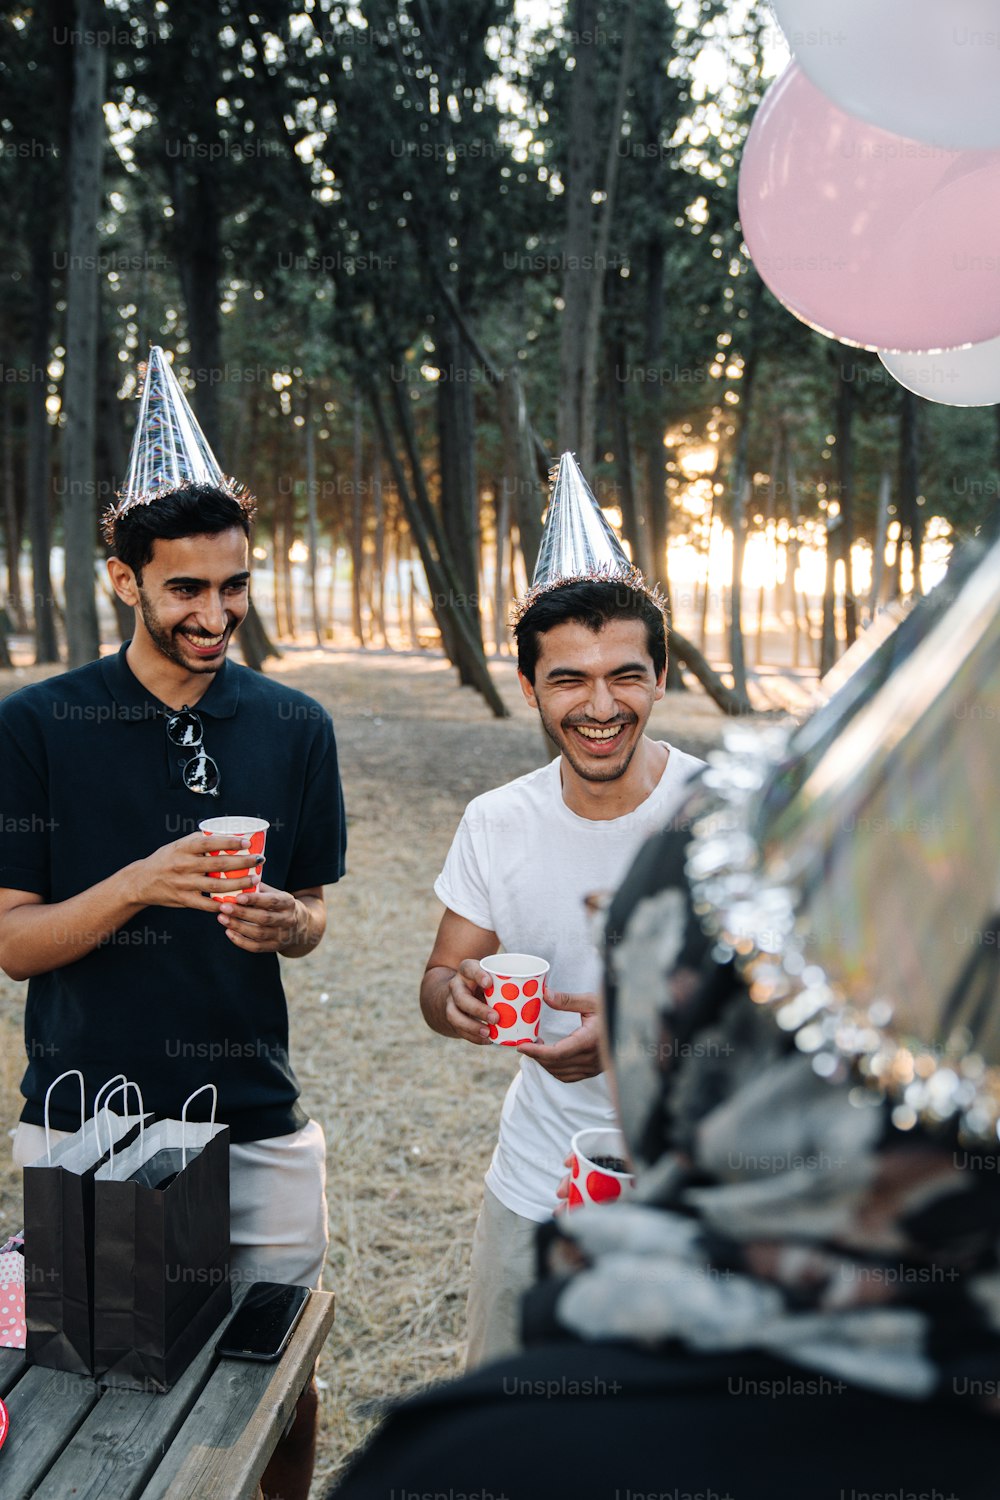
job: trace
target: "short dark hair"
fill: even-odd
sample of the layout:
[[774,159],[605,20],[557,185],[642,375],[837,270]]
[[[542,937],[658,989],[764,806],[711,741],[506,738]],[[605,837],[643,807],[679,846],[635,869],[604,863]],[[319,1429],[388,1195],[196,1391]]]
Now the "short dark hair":
[[238,526],[249,540],[250,518],[241,501],[217,487],[209,484],[188,482],[147,503],[134,505],[114,518],[112,549],[115,556],[132,569],[138,584],[142,583],[142,569],[152,561],[155,541],[159,539],[171,540],[194,535],[214,535]]
[[596,634],[611,620],[634,619],[646,626],[647,646],[658,678],[664,671],[667,657],[666,624],[663,611],[643,590],[612,581],[579,581],[558,586],[543,594],[528,608],[515,627],[519,670],[533,686],[540,647],[540,637],[555,626],[569,622],[580,622]]

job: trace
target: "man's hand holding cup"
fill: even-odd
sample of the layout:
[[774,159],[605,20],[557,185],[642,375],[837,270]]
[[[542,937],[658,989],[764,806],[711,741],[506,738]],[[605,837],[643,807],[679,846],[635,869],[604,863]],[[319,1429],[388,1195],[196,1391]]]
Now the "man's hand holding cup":
[[491,985],[491,977],[478,960],[464,959],[449,982],[445,1018],[456,1037],[477,1045],[490,1045],[490,1027],[496,1028],[498,1017],[496,1012],[483,996],[483,990]]
[[227,899],[228,892],[232,890],[231,877],[237,875],[255,889],[260,880],[259,866],[264,858],[250,852],[250,840],[246,837],[227,836],[214,838],[212,848],[207,848],[204,836],[201,832],[187,835],[161,847],[129,868],[129,896],[140,906],[182,907],[210,912],[218,910],[218,901]]

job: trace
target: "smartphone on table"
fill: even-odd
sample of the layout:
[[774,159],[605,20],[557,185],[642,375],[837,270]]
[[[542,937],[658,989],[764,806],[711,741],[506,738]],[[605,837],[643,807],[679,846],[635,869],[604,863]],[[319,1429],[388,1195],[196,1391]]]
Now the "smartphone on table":
[[268,1282],[255,1282],[250,1287],[243,1301],[224,1331],[217,1346],[217,1353],[223,1357],[276,1362],[284,1351],[309,1297],[309,1287]]

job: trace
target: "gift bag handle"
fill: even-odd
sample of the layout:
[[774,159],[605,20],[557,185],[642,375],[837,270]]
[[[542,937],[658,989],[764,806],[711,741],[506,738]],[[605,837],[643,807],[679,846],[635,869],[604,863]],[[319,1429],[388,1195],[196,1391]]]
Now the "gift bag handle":
[[109,1156],[108,1160],[109,1176],[113,1181],[114,1151],[114,1145],[109,1117],[109,1108],[111,1099],[119,1092],[123,1092],[125,1098],[126,1122],[128,1118],[127,1107],[127,1094],[130,1089],[135,1091],[138,1103],[138,1113],[140,1133],[139,1139],[140,1151],[144,1143],[144,1104],[142,1094],[138,1084],[133,1081],[127,1081],[118,1084],[109,1094],[103,1105],[103,1110],[106,1120],[109,1138]]
[[51,1165],[50,1099],[50,1095],[56,1086],[64,1079],[71,1076],[79,1078],[81,1107],[81,1130],[84,1126],[86,1117],[85,1096],[85,1082],[81,1069],[72,1069],[61,1073],[49,1086],[44,1097],[44,1123],[47,1165]]
[[101,1150],[99,1119],[100,1101],[106,1090],[110,1089],[114,1084],[127,1082],[126,1075],[122,1073],[118,1073],[106,1081],[96,1093],[93,1106],[93,1114],[95,1129],[95,1138],[98,1151]]
[[215,1122],[218,1096],[217,1087],[213,1084],[205,1084],[189,1095],[182,1108],[181,1118],[182,1124],[182,1171],[186,1166],[186,1140],[187,1110],[191,1102],[202,1092],[210,1091],[212,1095],[212,1104],[209,1124],[214,1126]]

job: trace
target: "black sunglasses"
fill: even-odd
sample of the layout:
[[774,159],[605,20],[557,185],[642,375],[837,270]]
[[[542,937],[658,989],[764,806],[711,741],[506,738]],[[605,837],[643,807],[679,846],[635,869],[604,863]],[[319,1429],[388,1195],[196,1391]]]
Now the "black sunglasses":
[[185,787],[194,793],[217,796],[221,782],[221,775],[217,764],[204,748],[202,723],[198,714],[185,706],[179,711],[164,711],[168,739],[173,745],[196,752],[182,765],[182,776]]

